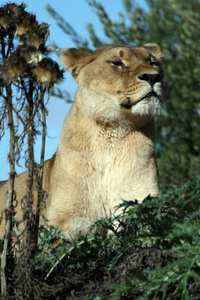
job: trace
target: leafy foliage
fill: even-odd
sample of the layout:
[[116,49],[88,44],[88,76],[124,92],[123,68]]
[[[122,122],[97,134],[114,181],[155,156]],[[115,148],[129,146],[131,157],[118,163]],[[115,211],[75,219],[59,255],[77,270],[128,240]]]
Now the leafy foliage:
[[[102,261],[112,284],[109,285],[110,293],[104,298],[97,299],[121,299],[125,292],[132,296],[133,290],[138,290],[137,299],[168,299],[175,299],[179,298],[184,299],[198,299],[194,297],[200,292],[200,277],[199,273],[200,269],[200,220],[199,216],[200,178],[197,179],[184,185],[180,188],[172,190],[164,194],[159,198],[152,199],[148,198],[141,204],[129,201],[123,201],[119,208],[123,210],[123,213],[110,219],[104,219],[100,220],[93,225],[87,236],[79,236],[77,240],[69,242],[64,239],[56,229],[48,230],[42,227],[40,232],[43,236],[34,260],[34,267],[37,273],[41,271],[45,279],[48,283],[58,273],[66,272],[66,269],[73,269],[74,273],[87,271],[90,265],[95,265],[97,261]],[[120,281],[114,284],[116,271],[124,257],[130,257],[133,255],[141,256],[151,250],[160,253],[156,259],[155,265],[151,260],[151,256],[147,260],[146,267],[142,267],[138,264],[130,268],[129,276],[120,277]],[[100,234],[101,228],[108,228],[112,234],[106,235]],[[61,241],[57,247],[52,247],[52,242],[55,238]],[[163,256],[168,257],[167,262],[164,262]],[[98,296],[98,290],[95,295]],[[190,298],[192,294],[194,298]]]

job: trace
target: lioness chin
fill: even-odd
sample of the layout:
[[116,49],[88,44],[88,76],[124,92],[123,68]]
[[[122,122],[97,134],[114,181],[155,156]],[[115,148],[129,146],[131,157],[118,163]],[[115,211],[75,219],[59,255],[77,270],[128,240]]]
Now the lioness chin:
[[[157,196],[159,192],[156,162],[154,155],[155,148],[154,125],[154,116],[160,112],[162,96],[162,76],[159,63],[162,57],[161,49],[155,44],[147,44],[141,47],[135,47],[127,45],[106,45],[90,54],[76,49],[61,49],[61,58],[64,65],[71,73],[75,80],[79,85],[74,103],[65,120],[57,151],[51,159],[45,162],[44,171],[44,188],[48,194],[45,215],[50,225],[59,227],[67,237],[75,237],[79,232],[86,233],[92,223],[101,218],[113,216],[116,207],[123,200],[137,200],[141,203],[146,196]],[[15,186],[18,202],[25,193],[27,172],[18,175],[15,181]],[[8,184],[5,182],[0,184],[0,210],[4,210],[6,206],[6,196]],[[17,208],[17,219],[22,220],[21,204]],[[2,223],[1,228],[1,235],[5,231]]]

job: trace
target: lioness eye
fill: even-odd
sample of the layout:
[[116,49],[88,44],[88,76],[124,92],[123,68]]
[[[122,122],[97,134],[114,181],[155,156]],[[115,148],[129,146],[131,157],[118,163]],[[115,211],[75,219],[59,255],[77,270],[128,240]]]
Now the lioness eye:
[[159,63],[157,61],[154,61],[150,62],[151,66],[159,66]]
[[121,61],[109,61],[107,62],[111,63],[111,65],[119,67],[125,68],[125,64]]
[[151,66],[159,66],[159,62],[156,60],[154,56],[150,54],[149,58],[149,62]]

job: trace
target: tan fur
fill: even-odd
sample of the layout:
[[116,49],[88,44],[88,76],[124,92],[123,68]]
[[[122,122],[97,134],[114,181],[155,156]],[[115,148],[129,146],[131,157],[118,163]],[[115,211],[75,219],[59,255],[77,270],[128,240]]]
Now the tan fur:
[[[79,232],[86,233],[90,225],[100,218],[113,216],[116,207],[122,200],[137,200],[141,203],[148,195],[157,196],[159,192],[156,163],[154,155],[155,148],[154,129],[154,117],[160,110],[160,101],[162,97],[162,81],[157,75],[161,73],[158,61],[163,57],[157,44],[148,44],[138,48],[126,45],[105,46],[90,54],[74,49],[61,49],[61,56],[63,64],[70,70],[74,78],[79,85],[74,104],[65,120],[56,155],[50,160],[45,163],[44,178],[44,187],[48,193],[46,216],[50,225],[57,226],[68,236],[74,237]],[[15,186],[18,200],[23,197],[27,173],[25,172],[16,178]],[[7,184],[5,182],[1,188],[1,211],[5,208]],[[151,84],[148,79],[149,74],[157,76],[156,81]],[[22,217],[19,203],[17,215],[19,219]],[[149,95],[152,91],[156,93]]]

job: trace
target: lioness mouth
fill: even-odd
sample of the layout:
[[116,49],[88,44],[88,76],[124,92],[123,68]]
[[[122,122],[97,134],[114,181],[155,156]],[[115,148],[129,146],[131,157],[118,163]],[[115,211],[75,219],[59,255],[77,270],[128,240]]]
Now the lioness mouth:
[[156,93],[153,91],[151,91],[151,92],[147,94],[140,99],[136,102],[135,101],[134,105],[141,101],[142,100],[146,98],[148,98],[154,96],[154,97],[158,97],[157,93]]
[[129,97],[127,97],[127,102],[125,103],[121,103],[120,106],[124,108],[129,109],[133,106],[134,106],[144,99],[146,98],[153,97],[151,96],[157,97],[159,98],[157,94],[153,91],[151,91],[151,92],[145,95],[137,101],[134,103],[131,102],[131,98]]
[[120,106],[124,108],[129,109],[134,105],[131,101],[131,98],[129,97],[127,97],[127,102],[125,103],[121,103]]

